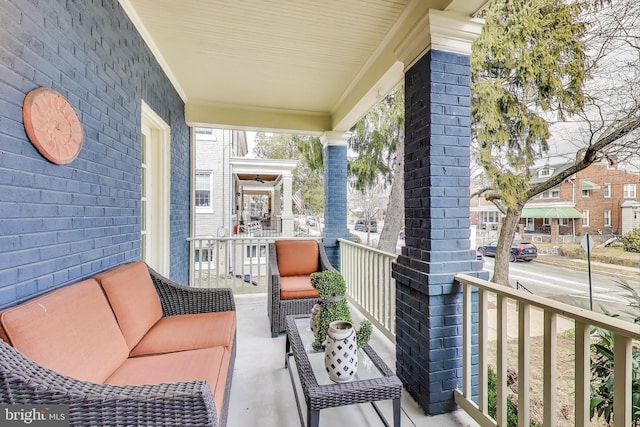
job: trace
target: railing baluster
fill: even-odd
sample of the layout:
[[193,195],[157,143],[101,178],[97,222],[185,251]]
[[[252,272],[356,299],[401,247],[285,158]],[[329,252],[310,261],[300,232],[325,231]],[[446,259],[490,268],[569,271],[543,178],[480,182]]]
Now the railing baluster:
[[472,350],[472,291],[471,287],[463,287],[463,340],[463,391],[466,399],[471,400],[472,398],[472,380],[471,370]]
[[518,424],[524,426],[528,425],[530,421],[530,400],[529,396],[530,374],[529,370],[530,364],[530,305],[525,303],[519,303],[518,307],[519,311],[518,352]]
[[496,419],[499,426],[507,426],[507,378],[506,378],[507,364],[507,298],[502,295],[497,294],[497,374],[496,390],[497,398]]
[[622,427],[631,426],[632,400],[632,387],[631,383],[632,377],[631,373],[632,355],[632,342],[631,338],[616,333],[614,340],[614,406],[615,410],[614,419],[614,427]]
[[557,314],[545,310],[544,315],[544,367],[543,414],[544,425],[549,426],[553,426],[557,425],[557,416],[556,412],[557,406],[557,363]]
[[488,352],[488,292],[483,289],[479,289],[478,293],[479,315],[479,320],[478,331],[479,335],[478,340],[479,362],[479,393],[478,400],[479,408],[481,413],[488,414],[488,362],[487,358]]
[[577,321],[576,320],[575,325],[575,400],[575,426],[580,427],[590,427],[590,325]]

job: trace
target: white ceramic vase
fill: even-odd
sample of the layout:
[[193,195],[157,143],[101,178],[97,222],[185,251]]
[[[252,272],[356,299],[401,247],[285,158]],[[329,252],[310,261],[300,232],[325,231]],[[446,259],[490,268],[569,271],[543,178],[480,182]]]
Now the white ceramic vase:
[[325,367],[330,379],[335,382],[341,383],[351,381],[356,374],[358,365],[357,350],[357,344],[356,333],[351,323],[343,320],[339,320],[330,323],[327,333],[327,337],[325,343]]
[[311,313],[310,324],[310,328],[313,333],[315,333],[317,325],[318,317],[320,310],[320,306],[319,304],[315,304],[312,308]]

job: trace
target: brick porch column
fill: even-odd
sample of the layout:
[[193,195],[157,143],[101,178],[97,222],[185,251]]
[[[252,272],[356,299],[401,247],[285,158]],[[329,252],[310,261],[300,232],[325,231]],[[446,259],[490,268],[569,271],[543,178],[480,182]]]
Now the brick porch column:
[[326,253],[331,263],[335,268],[339,269],[339,245],[337,240],[341,238],[350,239],[350,233],[347,227],[347,143],[351,134],[347,132],[325,132],[322,137],[324,152],[324,227],[323,236]]
[[397,373],[411,395],[429,415],[449,412],[455,409],[453,390],[462,385],[462,293],[452,280],[456,273],[463,272],[488,279],[488,274],[482,273],[482,263],[476,260],[475,250],[470,247],[470,111],[469,64],[470,44],[481,28],[441,12],[428,11],[425,21],[429,28],[418,29],[421,33],[428,33],[429,50],[422,55],[425,50],[415,45],[400,46],[398,50],[403,63],[412,65],[405,71],[405,233],[406,244],[393,269],[393,276],[397,281],[396,339]]

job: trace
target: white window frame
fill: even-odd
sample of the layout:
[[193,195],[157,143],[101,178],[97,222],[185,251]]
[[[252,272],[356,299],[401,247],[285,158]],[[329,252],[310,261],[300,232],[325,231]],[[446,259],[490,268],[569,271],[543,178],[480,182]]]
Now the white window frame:
[[635,199],[637,195],[636,189],[637,191],[636,184],[634,183],[628,183],[623,185],[623,198],[628,199]]
[[590,218],[589,211],[590,210],[583,210],[582,213],[582,227],[589,227]]
[[544,199],[559,199],[560,197],[560,192],[559,188],[554,188],[549,190],[545,191],[540,194],[539,198]]
[[538,177],[548,177],[552,175],[555,170],[555,169],[550,168],[548,167],[544,167],[538,171]]
[[543,218],[543,221],[542,222],[543,226],[549,226],[551,225],[551,221],[550,218]]
[[582,189],[582,198],[590,198],[590,190],[586,189]]
[[604,227],[611,227],[611,210],[604,210],[603,215],[603,223]]
[[603,190],[604,198],[611,198],[612,196],[612,184],[610,183],[604,183],[604,188]]
[[569,218],[559,218],[559,225],[564,226],[569,226]]
[[[196,170],[194,177],[194,204],[197,213],[214,213],[213,206],[213,176],[212,171]],[[209,206],[197,206],[197,200],[196,191],[198,191],[197,185],[198,185],[197,179],[198,175],[207,175],[208,177]]]
[[141,258],[155,270],[168,277],[170,276],[169,248],[170,224],[170,197],[171,179],[170,156],[171,129],[169,125],[142,100],[141,105],[141,131],[142,143],[145,143],[146,159],[141,159],[141,164],[144,163],[142,170],[144,174],[144,188],[141,188],[141,203],[145,203],[144,210],[145,218],[140,218],[144,225],[144,230],[141,223]]
[[531,218],[527,217],[525,220],[525,230],[530,231],[534,231],[535,229],[535,218]]
[[[262,262],[266,261],[267,249],[267,244],[251,244],[249,245],[245,245],[244,256],[246,261],[250,260]],[[258,254],[258,247],[260,248]]]

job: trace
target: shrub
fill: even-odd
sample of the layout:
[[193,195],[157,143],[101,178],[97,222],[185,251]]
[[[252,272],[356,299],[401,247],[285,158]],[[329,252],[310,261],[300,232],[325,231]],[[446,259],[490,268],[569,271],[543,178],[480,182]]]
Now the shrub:
[[640,228],[627,232],[622,238],[623,249],[629,252],[640,253]]
[[[601,417],[610,425],[615,416],[613,396],[614,388],[614,374],[613,370],[614,352],[614,335],[611,331],[599,328],[594,328],[593,334],[596,340],[591,346],[593,355],[591,362],[591,393],[590,406],[591,414]],[[632,390],[632,427],[640,427],[640,351],[635,345],[632,349],[632,370],[631,374]]]
[[[487,399],[488,411],[489,415],[495,420],[497,415],[497,375],[493,369],[489,366],[488,373],[488,385],[487,389],[488,393]],[[509,399],[507,399],[507,427],[517,427],[518,423],[517,406]]]

